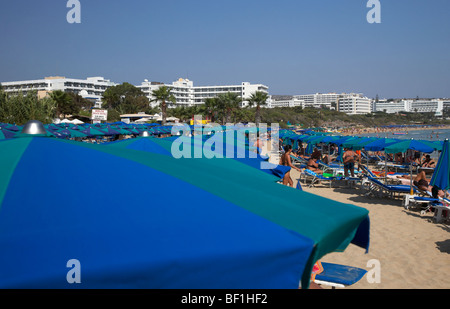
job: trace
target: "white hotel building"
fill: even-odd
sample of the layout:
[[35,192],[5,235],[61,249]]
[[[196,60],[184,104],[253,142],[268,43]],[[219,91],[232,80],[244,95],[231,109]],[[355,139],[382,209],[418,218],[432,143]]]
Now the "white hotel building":
[[284,107],[300,107],[304,108],[305,106],[305,101],[294,98],[290,99],[278,100],[274,100],[271,95],[267,103],[267,107],[269,108]]
[[360,94],[353,94],[341,97],[338,100],[337,108],[339,112],[342,112],[348,114],[368,114],[372,112],[372,104],[373,100],[369,98],[364,97]]
[[294,97],[295,100],[303,100],[304,102],[303,107],[326,108],[333,109],[333,105],[336,104],[336,108],[338,107],[338,103],[341,98],[356,97],[360,97],[364,96],[360,93],[314,93],[316,94],[296,95]]
[[332,103],[336,103],[337,104],[339,98],[346,94],[328,93],[318,93],[314,94],[300,95],[295,95],[294,98],[295,99],[304,101],[304,107],[308,107],[321,108],[323,107],[331,109],[332,105]]
[[77,94],[95,103],[95,107],[101,107],[101,101],[103,94],[107,88],[117,85],[109,80],[107,80],[102,77],[89,77],[86,79],[76,79],[56,76],[54,77],[46,77],[43,79],[23,81],[5,82],[1,83],[3,90],[7,93],[15,95],[22,93],[24,95],[31,91],[36,91],[40,99],[44,97],[53,91],[60,90],[65,92],[69,92]]
[[[177,105],[186,106],[200,105],[204,103],[206,98],[211,98],[216,97],[220,94],[230,92],[238,94],[242,99],[241,107],[247,106],[247,100],[251,94],[257,91],[268,93],[268,87],[261,84],[251,84],[248,82],[242,82],[241,84],[233,85],[209,86],[194,86],[191,80],[181,78],[171,84],[166,84],[158,82],[150,82],[146,80],[140,85],[136,87],[142,90],[149,99],[149,100],[153,100],[152,92],[162,86],[166,86],[171,89],[171,92],[175,97]],[[152,107],[160,105],[158,102],[151,102]]]
[[391,113],[406,112],[429,113],[434,113],[435,116],[443,116],[443,112],[445,108],[449,108],[450,104],[450,99],[421,99],[417,100],[407,99],[408,100],[402,99],[404,100],[388,102],[384,101],[374,103],[374,111],[381,112]]

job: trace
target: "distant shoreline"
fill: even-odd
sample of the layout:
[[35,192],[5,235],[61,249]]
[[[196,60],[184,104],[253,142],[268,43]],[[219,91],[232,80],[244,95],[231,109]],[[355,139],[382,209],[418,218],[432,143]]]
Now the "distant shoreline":
[[415,127],[407,127],[385,128],[375,127],[359,129],[361,128],[354,128],[346,130],[341,131],[342,136],[343,135],[354,135],[370,133],[387,133],[402,132],[406,133],[410,131],[427,130],[441,130],[450,129],[450,125],[444,125],[440,126],[435,126],[429,127],[431,126]]

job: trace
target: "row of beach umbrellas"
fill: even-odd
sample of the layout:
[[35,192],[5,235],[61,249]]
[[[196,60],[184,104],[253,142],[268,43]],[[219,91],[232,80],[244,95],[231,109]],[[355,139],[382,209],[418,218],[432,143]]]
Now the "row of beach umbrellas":
[[[48,135],[57,138],[101,138],[110,136],[125,135],[132,135],[137,136],[144,132],[154,135],[171,135],[174,125],[167,125],[163,126],[158,124],[128,124],[121,122],[113,123],[89,124],[75,124],[69,123],[49,124],[44,126]],[[260,129],[256,127],[246,127],[242,125],[224,126],[213,126],[215,127],[205,126],[180,124],[175,127],[180,129],[173,132],[183,131],[186,127],[193,133],[197,134],[200,132],[210,132],[213,128],[216,132],[219,129],[224,131],[231,130],[245,130],[250,133],[256,133]],[[23,127],[14,124],[0,123],[0,140],[11,138],[22,131]],[[266,130],[270,131],[270,127]]]
[[288,130],[284,130],[279,133],[285,144],[289,143],[297,147],[299,142],[307,143],[310,154],[312,146],[320,143],[338,145],[340,150],[343,148],[350,148],[354,150],[383,151],[386,153],[405,153],[410,150],[426,153],[432,153],[438,150],[440,153],[437,165],[434,171],[430,185],[435,186],[443,190],[450,190],[450,165],[449,140],[441,141],[433,141],[409,139],[398,139],[371,137],[341,136],[309,135],[300,135]]
[[320,143],[327,144],[334,144],[346,148],[350,148],[354,150],[359,150],[363,149],[370,151],[384,151],[388,153],[394,153],[405,152],[410,149],[425,153],[431,153],[435,151],[441,151],[443,147],[443,141],[432,141],[409,139],[410,140],[386,138],[372,137],[342,136],[318,135],[299,135],[291,131],[286,130],[280,131],[279,136],[283,139],[284,143],[289,143],[295,146],[297,146],[299,142],[315,145]]
[[[48,135],[59,138],[91,138],[93,137],[97,138],[120,135],[138,135],[145,131],[146,131],[153,135],[166,134],[170,134],[172,126],[165,126],[150,124],[136,124],[114,123],[110,124],[106,123],[100,124],[83,124],[77,125],[69,123],[62,123],[58,124],[50,124],[44,126]],[[19,134],[23,127],[15,125],[0,123],[0,139],[12,138],[17,134]]]

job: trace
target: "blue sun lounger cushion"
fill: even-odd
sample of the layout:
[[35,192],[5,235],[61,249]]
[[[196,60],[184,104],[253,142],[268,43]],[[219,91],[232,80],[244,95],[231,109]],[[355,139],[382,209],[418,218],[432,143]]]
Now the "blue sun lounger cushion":
[[322,267],[323,271],[315,276],[315,281],[319,281],[326,282],[348,286],[352,285],[356,283],[363,278],[363,276],[368,272],[364,269],[343,265],[331,263],[321,262]]
[[[367,177],[374,183],[375,183],[386,190],[392,192],[406,192],[404,193],[410,192],[411,188],[410,186],[406,185],[387,185],[381,182],[377,179],[371,177]],[[415,187],[413,187],[413,191],[415,192],[417,191]]]

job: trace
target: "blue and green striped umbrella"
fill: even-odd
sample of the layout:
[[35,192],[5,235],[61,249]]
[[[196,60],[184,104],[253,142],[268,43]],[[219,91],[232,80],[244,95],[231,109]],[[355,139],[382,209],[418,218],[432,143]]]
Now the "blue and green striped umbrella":
[[[0,288],[262,288],[297,288],[300,281],[307,288],[314,263],[328,253],[343,250],[351,243],[368,249],[368,210],[351,205],[344,204],[281,185],[272,181],[270,175],[255,174],[254,169],[234,160],[176,159],[167,155],[44,137],[24,137],[0,141],[0,252]],[[69,285],[67,262],[74,259],[80,261],[82,284]],[[59,175],[63,166],[75,171],[69,181],[55,181],[55,175]],[[117,177],[126,177],[126,181],[117,182]]]
[[446,190],[450,189],[450,148],[449,141],[450,140],[446,139],[443,144],[442,151],[439,157],[439,159],[434,171],[430,184],[432,186],[436,186],[442,190]]
[[421,152],[427,153],[431,153],[435,150],[432,147],[420,141],[412,139],[408,140],[402,140],[395,143],[389,145],[385,147],[384,151],[387,153],[403,153],[410,149],[411,150],[415,150]]

